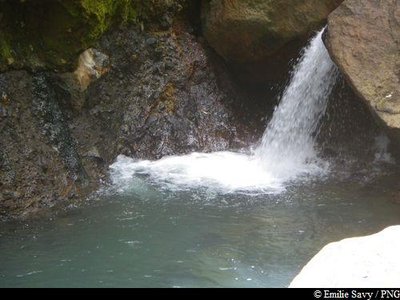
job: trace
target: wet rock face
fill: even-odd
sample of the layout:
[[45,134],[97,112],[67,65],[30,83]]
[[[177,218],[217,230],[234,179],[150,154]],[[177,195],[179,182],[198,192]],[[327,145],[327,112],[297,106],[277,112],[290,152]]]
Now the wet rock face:
[[40,207],[48,207],[54,205],[57,201],[75,198],[81,194],[74,182],[81,177],[82,168],[71,138],[68,132],[68,125],[65,121],[63,112],[59,106],[57,100],[44,77],[40,76],[34,80],[31,75],[24,72],[13,72],[0,75],[0,92],[4,97],[0,104],[0,109],[2,113],[0,117],[0,216],[12,214],[22,214],[36,210]]
[[54,149],[59,155],[62,160],[69,177],[75,180],[79,180],[83,182],[87,182],[87,176],[81,164],[79,156],[76,149],[75,142],[72,137],[61,106],[62,100],[60,97],[70,97],[67,93],[63,93],[55,91],[56,84],[51,82],[52,78],[43,73],[39,73],[34,76],[32,81],[33,93],[31,109],[34,116],[37,120],[37,125],[40,132],[47,139]]
[[400,2],[395,0],[382,1],[374,0],[369,1],[355,0],[345,0],[328,18],[328,28],[325,38],[326,45],[333,59],[354,89],[368,104],[371,109],[389,128],[394,128],[393,132],[400,138],[400,92],[399,77],[400,55]]
[[[297,56],[298,52],[312,31],[319,29],[324,23],[329,13],[337,7],[343,0],[328,0],[324,1],[316,0],[271,1],[257,0],[202,0],[202,24],[204,36],[213,48],[227,61],[236,65],[241,72],[251,73],[255,69],[263,74],[261,76],[270,76],[273,80],[277,75],[277,71],[282,70],[286,77],[287,69],[286,65],[290,59]],[[273,68],[274,71],[269,73],[256,68],[260,64],[267,69]]]
[[239,137],[248,136],[249,125],[242,118],[244,111],[240,106],[246,104],[246,98],[234,86],[222,62],[182,26],[150,34],[135,28],[120,30],[105,36],[97,48],[103,58],[107,56],[107,71],[83,88],[79,80],[70,79],[77,74],[38,73],[31,74],[21,70],[0,74],[0,216],[21,215],[60,203],[69,203],[83,199],[98,187],[100,183],[107,181],[108,166],[120,153],[139,158],[153,159],[168,155],[200,151],[211,151],[239,147],[244,144]]
[[[236,131],[232,106],[241,101],[229,79],[220,77],[217,70],[210,62],[209,54],[193,35],[177,30],[150,35],[133,31],[119,31],[102,42],[102,52],[111,53],[111,62],[114,67],[108,74],[89,88],[88,93],[87,108],[105,132],[110,131],[117,137],[116,152],[142,158],[159,158],[163,156],[201,150],[206,151],[222,150],[235,145]],[[221,65],[215,57],[215,63]]]

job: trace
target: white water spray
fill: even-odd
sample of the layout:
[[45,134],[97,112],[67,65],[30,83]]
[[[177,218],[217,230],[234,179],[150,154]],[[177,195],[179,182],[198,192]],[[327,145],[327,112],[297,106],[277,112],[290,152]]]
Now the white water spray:
[[260,146],[256,150],[256,155],[263,165],[273,173],[282,176],[288,176],[288,173],[297,173],[311,166],[313,162],[317,163],[317,157],[314,141],[321,118],[325,112],[330,94],[338,76],[338,71],[331,59],[321,39],[323,29],[315,36],[304,50],[302,55],[292,73],[291,79],[283,94],[281,101],[263,135]]
[[273,116],[264,134],[260,144],[251,155],[231,152],[218,152],[205,154],[197,153],[181,156],[166,157],[157,161],[138,161],[120,155],[116,162],[111,167],[113,182],[124,189],[129,184],[129,180],[135,175],[146,175],[147,179],[169,189],[184,189],[196,187],[204,187],[216,189],[223,192],[251,192],[274,193],[282,191],[285,182],[304,174],[311,175],[319,174],[324,171],[324,164],[318,159],[314,142],[320,120],[325,111],[329,95],[336,81],[337,71],[326,50],[321,39],[322,31],[313,38],[305,49],[294,70],[291,79]]

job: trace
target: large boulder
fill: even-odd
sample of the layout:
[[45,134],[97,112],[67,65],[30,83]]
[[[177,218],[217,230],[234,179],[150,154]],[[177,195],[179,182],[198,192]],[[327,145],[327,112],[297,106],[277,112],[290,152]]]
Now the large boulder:
[[92,45],[111,27],[131,22],[142,24],[157,19],[165,23],[163,18],[167,18],[170,22],[173,14],[182,7],[183,0],[168,1],[120,0],[0,0],[0,72],[12,69],[27,69],[31,70],[46,69],[61,71],[71,70],[76,67],[78,54]]
[[317,255],[313,257],[291,283],[289,287],[296,288],[371,288],[399,287],[400,269],[400,262],[398,255],[400,252],[400,225],[389,227],[378,233],[369,236],[350,238],[337,242],[331,243],[325,246]]
[[400,2],[395,0],[382,1],[378,0],[346,0],[329,16],[327,33],[324,39],[331,56],[356,92],[364,99],[374,113],[385,124],[397,135],[400,131],[400,83],[399,79],[400,73]]
[[[272,64],[274,69],[279,70],[289,59],[297,54],[299,49],[311,32],[323,26],[329,13],[337,7],[343,0],[303,0],[275,1],[253,0],[202,0],[202,26],[204,35],[211,46],[227,61],[244,67],[250,63],[253,68],[269,59],[268,68]],[[277,76],[276,71],[272,71],[270,76]],[[279,65],[275,66],[277,60]]]

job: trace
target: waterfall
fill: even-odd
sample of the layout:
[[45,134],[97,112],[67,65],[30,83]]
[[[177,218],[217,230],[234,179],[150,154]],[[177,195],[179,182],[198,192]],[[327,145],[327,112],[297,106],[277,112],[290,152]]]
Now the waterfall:
[[301,56],[292,72],[290,81],[285,90],[278,106],[275,110],[258,147],[249,154],[225,151],[210,153],[194,153],[187,155],[166,157],[157,161],[137,160],[123,156],[119,156],[116,162],[110,166],[113,182],[122,189],[135,185],[141,185],[142,178],[164,188],[181,190],[196,187],[216,189],[223,192],[272,193],[280,192],[284,189],[285,183],[302,175],[315,175],[325,171],[324,162],[318,159],[317,152],[314,145],[319,123],[325,111],[330,93],[335,83],[338,72],[329,56],[321,38],[323,30],[321,30],[304,49]]
[[315,161],[317,156],[314,145],[314,141],[320,121],[326,110],[328,99],[338,75],[338,70],[330,58],[321,38],[323,29],[312,38],[306,47],[292,72],[290,81],[284,92],[279,105],[275,110],[272,118],[265,131],[260,144],[254,153],[264,166],[274,173],[296,172],[296,170],[303,169],[305,164]]

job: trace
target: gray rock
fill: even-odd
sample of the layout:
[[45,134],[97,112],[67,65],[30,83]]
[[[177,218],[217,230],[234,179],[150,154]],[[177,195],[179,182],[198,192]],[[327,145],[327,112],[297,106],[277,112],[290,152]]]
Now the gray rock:
[[395,0],[382,1],[376,0],[365,1],[361,0],[346,0],[328,17],[328,28],[325,38],[325,42],[331,56],[355,91],[367,104],[380,122],[391,128],[394,135],[400,140],[400,86],[399,77],[400,55],[400,2]]

